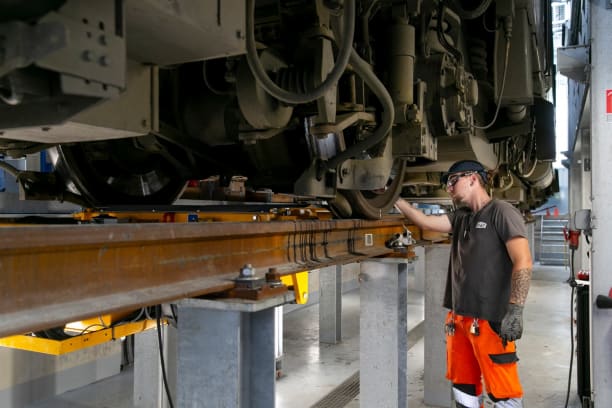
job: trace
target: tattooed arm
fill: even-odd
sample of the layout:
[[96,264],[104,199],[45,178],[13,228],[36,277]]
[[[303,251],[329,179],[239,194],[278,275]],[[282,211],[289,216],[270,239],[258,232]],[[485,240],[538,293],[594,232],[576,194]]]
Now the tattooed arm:
[[532,260],[529,248],[529,244],[527,239],[523,237],[515,237],[506,242],[506,247],[513,264],[511,288],[510,302],[521,306],[525,304],[526,298],[529,290],[532,271]]

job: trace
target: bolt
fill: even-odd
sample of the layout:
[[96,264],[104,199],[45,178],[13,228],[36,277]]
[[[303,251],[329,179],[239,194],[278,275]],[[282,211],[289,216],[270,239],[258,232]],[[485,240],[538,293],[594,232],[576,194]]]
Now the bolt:
[[107,39],[105,35],[100,35],[99,38],[99,43],[102,45],[107,45]]
[[93,60],[94,56],[92,51],[90,50],[84,50],[82,54],[82,59],[85,61],[89,62]]
[[99,58],[99,64],[103,66],[107,66],[110,65],[110,58],[107,56],[104,55]]
[[253,277],[255,274],[255,270],[252,266],[251,264],[245,264],[240,270],[240,277]]

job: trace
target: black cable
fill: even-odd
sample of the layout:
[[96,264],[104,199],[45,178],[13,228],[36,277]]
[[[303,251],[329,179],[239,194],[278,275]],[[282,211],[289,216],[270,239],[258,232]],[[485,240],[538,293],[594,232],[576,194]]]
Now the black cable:
[[573,328],[574,322],[574,298],[575,294],[576,284],[573,271],[574,267],[574,256],[575,250],[572,249],[570,257],[571,258],[570,265],[570,272],[571,276],[570,285],[572,288],[571,292],[570,305],[570,342],[571,346],[570,353],[570,362],[567,387],[566,398],[564,407],[567,408],[568,406],[570,392],[571,386],[571,381],[573,365],[574,349],[574,332]]
[[163,380],[164,385],[168,400],[168,404],[170,408],[174,408],[172,397],[169,388],[166,372],[164,357],[162,336],[161,333],[161,318],[162,312],[161,305],[158,305],[157,308],[156,318],[157,326],[157,330],[159,350],[160,361]]
[[178,315],[177,308],[176,304],[171,304],[170,307],[171,307],[172,315],[174,322],[175,327],[178,323]]

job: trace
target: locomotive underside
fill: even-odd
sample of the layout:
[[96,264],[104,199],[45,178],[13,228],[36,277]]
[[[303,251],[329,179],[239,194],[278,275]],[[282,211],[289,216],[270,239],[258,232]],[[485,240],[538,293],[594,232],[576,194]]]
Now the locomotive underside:
[[553,78],[549,1],[475,1],[233,0],[45,1],[19,2],[0,0],[0,153],[15,157],[47,149],[56,161],[53,175],[26,173],[17,175],[28,198],[72,199],[94,206],[125,204],[170,204],[182,193],[186,180],[218,179],[223,184],[240,175],[250,190],[266,189],[325,199],[339,216],[377,218],[387,213],[399,195],[413,201],[446,202],[440,176],[455,160],[477,159],[491,170],[492,193],[526,210],[540,206],[556,189],[553,103],[549,102]]

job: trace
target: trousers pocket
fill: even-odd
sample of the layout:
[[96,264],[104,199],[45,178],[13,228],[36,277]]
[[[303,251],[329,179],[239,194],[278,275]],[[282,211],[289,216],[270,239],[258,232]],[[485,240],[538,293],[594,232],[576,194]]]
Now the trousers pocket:
[[516,353],[514,352],[510,352],[512,353],[493,354],[489,354],[489,356],[492,362],[496,364],[508,364],[513,363],[519,361],[519,360]]

